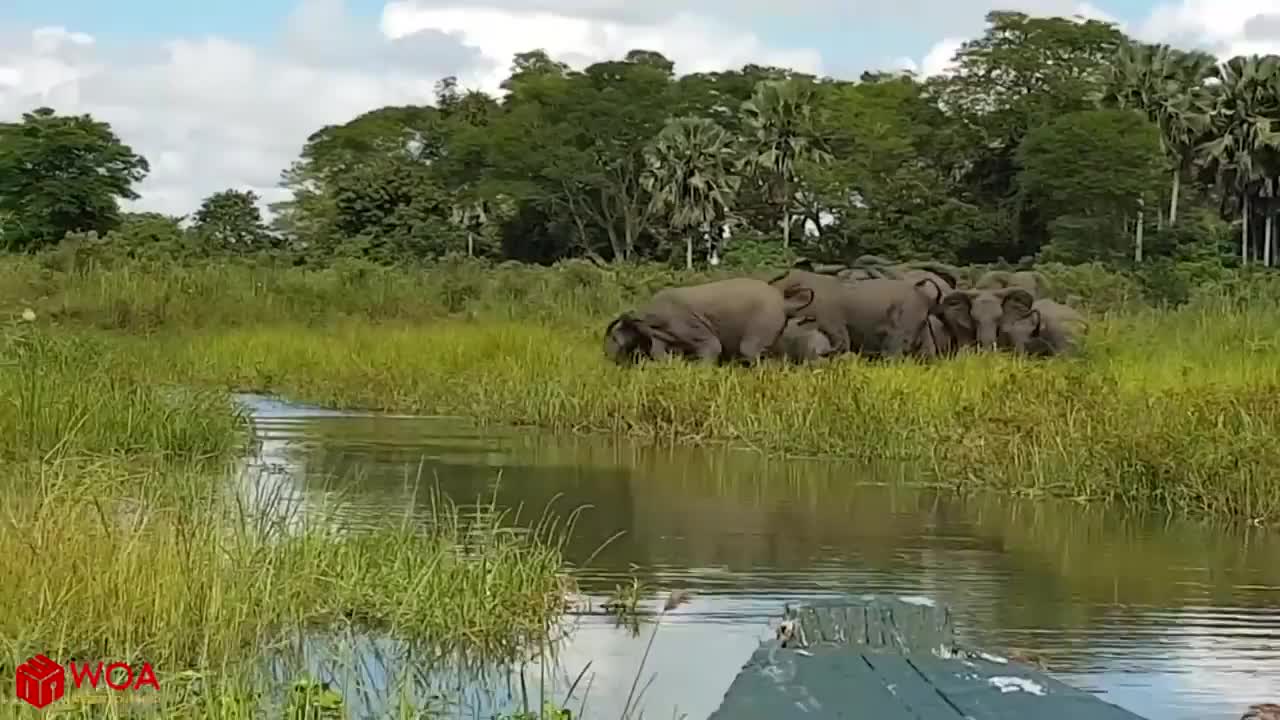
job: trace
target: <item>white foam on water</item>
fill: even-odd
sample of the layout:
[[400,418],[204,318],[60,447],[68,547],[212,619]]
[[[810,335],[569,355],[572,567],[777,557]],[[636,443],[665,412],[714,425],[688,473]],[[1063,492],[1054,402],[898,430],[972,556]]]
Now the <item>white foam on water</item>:
[[899,600],[908,604],[920,606],[932,607],[936,607],[936,601],[930,598],[921,596],[899,596]]

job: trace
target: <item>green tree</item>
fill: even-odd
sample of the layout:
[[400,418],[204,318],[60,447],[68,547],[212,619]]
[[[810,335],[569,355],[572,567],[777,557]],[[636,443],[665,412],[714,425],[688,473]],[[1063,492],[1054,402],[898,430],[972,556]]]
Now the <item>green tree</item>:
[[342,239],[338,247],[345,254],[358,254],[381,262],[398,263],[420,258],[432,258],[463,249],[462,234],[449,221],[452,208],[447,192],[435,178],[427,165],[407,158],[393,157],[372,158],[335,181],[333,192],[335,215],[334,229]]
[[742,104],[741,109],[749,133],[747,141],[750,148],[745,158],[753,173],[762,179],[768,199],[780,212],[780,221],[784,248],[790,245],[798,166],[803,163],[822,164],[830,159],[830,155],[820,146],[813,128],[812,108],[814,96],[812,84],[795,80],[759,82],[751,99]]
[[271,239],[258,205],[259,197],[255,192],[229,189],[212,194],[203,201],[194,216],[193,229],[206,245],[219,250],[240,253],[248,253],[264,249]]
[[693,269],[693,243],[695,230],[709,239],[715,226],[732,210],[734,198],[741,180],[734,172],[737,164],[732,136],[714,121],[705,118],[683,117],[670,120],[645,151],[646,167],[641,183],[652,195],[655,206],[667,215],[671,227],[684,236],[686,268]]
[[1160,128],[1162,147],[1172,166],[1172,176],[1169,207],[1169,225],[1176,226],[1182,177],[1190,170],[1196,147],[1203,141],[1210,128],[1213,97],[1206,86],[1206,80],[1215,74],[1214,56],[1198,51],[1180,51],[1169,46],[1129,42],[1121,47],[1114,61],[1107,69],[1106,87],[1102,100],[1104,106],[1136,108],[1144,112]]
[[102,236],[120,225],[119,199],[134,200],[140,196],[132,188],[149,174],[149,163],[118,138],[108,123],[95,120],[89,115],[64,116],[45,106],[23,115],[21,123],[0,123],[0,217],[4,217],[2,243],[13,250],[33,250],[56,244],[69,232],[95,232]]
[[436,107],[410,105],[385,107],[362,114],[343,124],[323,127],[308,137],[298,160],[282,174],[281,186],[291,191],[291,199],[272,205],[274,228],[287,237],[321,247],[334,246],[345,239],[335,226],[339,221],[334,203],[337,186],[367,163],[389,158],[402,158],[424,163],[439,159],[445,146],[444,121]]
[[1105,84],[1105,69],[1127,38],[1111,24],[1094,20],[1079,21],[1060,17],[1033,17],[1017,12],[995,11],[987,14],[988,27],[981,37],[965,42],[954,56],[955,72],[929,80],[928,84],[940,107],[955,119],[960,136],[956,145],[964,185],[977,202],[1007,212],[1009,226],[1016,230],[1015,241],[1004,250],[1011,255],[1034,254],[1045,237],[1043,217],[1038,208],[1019,203],[1028,197],[1017,192],[1017,150],[1028,131],[1067,113],[1093,108]]
[[1137,110],[1100,109],[1070,113],[1029,132],[1018,152],[1020,191],[1044,210],[1050,221],[1052,257],[1069,262],[1085,262],[1093,260],[1118,261],[1124,257],[1122,247],[1126,220],[1137,213],[1163,173],[1159,129]]
[[[1274,189],[1274,180],[1280,173],[1277,151],[1280,147],[1280,136],[1274,127],[1280,112],[1280,56],[1236,56],[1220,66],[1215,87],[1210,139],[1199,147],[1198,151],[1224,191],[1233,192],[1238,199],[1241,222],[1241,263],[1248,263],[1250,255],[1250,229],[1256,199],[1264,188]],[[1268,226],[1272,215],[1267,212]]]

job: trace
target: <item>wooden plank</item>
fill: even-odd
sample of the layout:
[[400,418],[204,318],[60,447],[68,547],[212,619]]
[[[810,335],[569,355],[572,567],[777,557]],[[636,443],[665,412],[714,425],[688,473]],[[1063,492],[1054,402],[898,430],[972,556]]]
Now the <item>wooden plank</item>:
[[998,663],[978,658],[948,659],[919,655],[907,659],[952,705],[974,720],[1010,720],[1034,715],[1041,720],[1087,717],[1091,720],[1143,720],[1140,716],[1082,690],[1075,688],[1027,666],[1016,663]]
[[844,601],[825,601],[787,610],[783,617],[789,631],[786,648],[776,638],[762,643],[728,689],[720,707],[710,716],[712,720],[762,720],[854,718],[865,720],[1009,720],[1034,717],[1038,720],[1087,717],[1091,720],[1144,720],[1139,716],[1031,668],[957,646],[949,610],[918,599],[862,595]]
[[880,679],[881,684],[898,698],[900,703],[911,711],[914,717],[930,720],[939,720],[963,717],[963,712],[947,700],[909,661],[906,656],[881,653],[863,655],[864,659]]
[[849,719],[870,720],[961,720],[958,713],[942,716],[919,714],[902,701],[901,694],[889,688],[881,675],[874,670],[861,653],[851,648],[829,644],[798,652],[779,648],[773,658],[765,648],[760,649],[732,683],[720,707],[709,716],[709,720],[772,720],[791,717],[809,720]]
[[854,645],[866,650],[896,652],[925,652],[954,645],[954,634],[951,615],[948,609],[934,606],[918,600],[867,595],[848,600],[815,602],[788,613],[798,624],[806,641],[810,643],[829,642]]

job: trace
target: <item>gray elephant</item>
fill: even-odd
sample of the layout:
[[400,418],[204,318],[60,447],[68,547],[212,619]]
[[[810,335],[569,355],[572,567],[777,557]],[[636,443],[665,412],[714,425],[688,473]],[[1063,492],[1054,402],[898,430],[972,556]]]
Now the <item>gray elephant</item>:
[[1042,298],[1047,296],[1050,290],[1047,281],[1042,274],[1036,271],[1026,270],[1012,272],[999,270],[993,270],[985,273],[973,284],[975,289],[985,290],[1009,288],[1021,288],[1032,294],[1036,298]]
[[939,288],[942,295],[952,292],[955,288],[956,280],[954,276],[947,276],[931,270],[919,268],[904,268],[897,274],[897,278],[914,283],[924,280],[930,280],[935,287]]
[[800,364],[818,362],[835,354],[835,348],[830,338],[820,329],[816,318],[806,316],[790,318],[774,346],[770,349],[769,356]]
[[1078,348],[1078,340],[1087,330],[1087,323],[1084,317],[1072,307],[1047,299],[1041,299],[1034,302],[1027,314],[1011,317],[1001,325],[999,343],[1002,348],[1033,356],[1044,357],[1074,353]]
[[916,273],[915,279],[919,279],[921,271],[927,272],[942,280],[953,289],[959,287],[960,271],[956,266],[934,261],[915,261],[898,266],[899,276],[905,279],[912,279],[909,274]]
[[788,320],[810,305],[815,297],[812,290],[798,288],[785,293],[761,280],[752,278],[732,278],[697,285],[662,289],[640,310],[624,312],[613,320],[605,330],[604,348],[606,356],[618,364],[626,364],[641,356],[659,360],[673,354],[705,362],[726,362],[736,360],[754,363],[778,340]]
[[948,331],[944,322],[938,315],[930,314],[927,324],[922,327],[913,348],[912,354],[921,358],[930,359],[952,355],[956,349],[955,337]]
[[997,350],[1001,328],[1018,321],[1031,314],[1035,298],[1025,289],[1015,287],[998,289],[975,289],[955,290],[945,295],[933,313],[940,318],[956,347],[977,347],[984,350]]
[[832,353],[854,352],[875,357],[894,357],[909,353],[918,345],[920,334],[936,304],[943,295],[943,289],[927,278],[914,282],[896,279],[872,278],[853,283],[847,283],[830,276],[798,270],[790,270],[770,280],[770,284],[787,294],[803,289],[812,289],[813,299],[805,314],[815,318],[819,328],[833,343]]

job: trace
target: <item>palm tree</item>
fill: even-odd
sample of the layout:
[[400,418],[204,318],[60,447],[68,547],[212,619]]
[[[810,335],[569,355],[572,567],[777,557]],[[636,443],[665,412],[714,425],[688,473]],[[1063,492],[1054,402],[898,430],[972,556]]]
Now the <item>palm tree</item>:
[[1215,61],[1212,55],[1198,51],[1182,51],[1163,44],[1128,43],[1119,49],[1114,63],[1109,66],[1109,76],[1102,99],[1103,105],[1135,108],[1145,113],[1160,129],[1162,148],[1173,165],[1169,213],[1170,227],[1176,225],[1181,178],[1191,165],[1196,147],[1203,141],[1210,124],[1212,96],[1206,86],[1206,81],[1215,74]]
[[686,243],[686,268],[693,269],[693,235],[695,228],[704,235],[710,231],[712,223],[723,218],[730,211],[740,183],[740,177],[735,173],[736,157],[732,135],[713,120],[695,117],[681,117],[669,120],[656,137],[644,150],[646,166],[641,178],[642,186],[649,192],[656,209],[667,213],[671,226],[684,234]]
[[1215,101],[1211,116],[1211,138],[1196,149],[1217,178],[1220,186],[1234,190],[1240,198],[1242,224],[1241,233],[1241,259],[1247,265],[1249,253],[1249,230],[1252,199],[1280,173],[1280,134],[1272,128],[1280,117],[1280,56],[1236,56],[1218,67]]
[[812,86],[792,80],[770,80],[757,83],[753,96],[741,105],[745,125],[751,133],[751,149],[743,159],[755,175],[764,177],[770,202],[781,207],[781,219],[784,247],[789,246],[797,163],[805,161],[819,163],[827,162],[831,156],[819,146],[814,132],[811,112],[813,96]]

